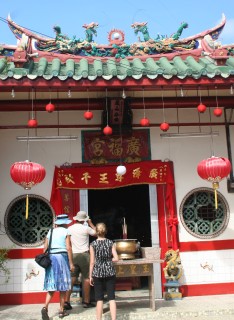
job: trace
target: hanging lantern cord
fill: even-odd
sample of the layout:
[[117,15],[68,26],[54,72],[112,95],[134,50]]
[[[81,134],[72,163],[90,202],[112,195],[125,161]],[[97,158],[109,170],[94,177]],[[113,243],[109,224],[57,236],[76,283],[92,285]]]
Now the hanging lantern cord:
[[213,158],[214,154],[214,143],[212,131],[211,120],[211,111],[209,107],[209,111],[210,123],[210,128],[211,142],[211,155]]
[[[59,105],[57,105],[57,120],[58,128],[57,133],[58,131],[58,136],[60,136],[60,118],[59,109]],[[59,93],[57,90],[57,99],[59,102]]]
[[232,83],[230,89],[230,93],[232,96],[234,92],[233,89],[233,84]]
[[122,149],[123,145],[122,147],[123,143],[122,139],[123,141],[122,136],[122,128],[121,121],[119,126],[120,140],[120,146],[121,144],[120,153],[120,165],[122,165]]
[[28,219],[29,207],[29,198],[27,193],[26,198],[26,204],[25,219],[27,220]]
[[199,86],[199,94],[200,100],[200,104],[202,104],[201,94],[201,90]]
[[143,103],[144,115],[143,113],[144,119],[146,114],[145,109],[145,101],[144,92],[144,88],[143,91]]
[[50,89],[50,105],[51,103],[51,87]]
[[164,102],[163,89],[162,91],[162,99],[163,113],[163,122],[165,122],[165,115]]
[[[200,112],[198,112],[199,127],[199,132],[201,132],[201,124],[200,126],[201,121]],[[199,94],[200,100],[200,104],[202,104],[201,94],[201,90],[199,86]]]
[[216,105],[218,109],[218,104],[217,91],[217,87],[215,88],[216,92]]
[[88,98],[88,112],[89,110],[89,90],[87,88]]
[[34,96],[33,98],[34,93],[34,89],[32,87],[32,119],[34,119]]
[[107,127],[109,125],[109,121],[108,108],[107,94],[107,87],[106,90],[106,107],[107,121]]

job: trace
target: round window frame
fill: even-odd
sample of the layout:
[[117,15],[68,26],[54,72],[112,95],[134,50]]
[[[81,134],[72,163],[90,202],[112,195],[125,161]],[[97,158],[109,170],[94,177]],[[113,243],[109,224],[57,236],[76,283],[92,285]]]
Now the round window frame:
[[[25,200],[26,202],[26,195],[20,195],[12,200],[9,204],[6,210],[4,220],[4,225],[6,233],[10,240],[15,244],[21,247],[30,248],[32,248],[37,247],[43,245],[44,241],[44,239],[41,240],[34,243],[23,243],[18,241],[11,235],[10,230],[8,226],[8,216],[10,215],[12,206],[18,201],[21,200]],[[53,221],[52,225],[54,225],[54,223],[56,215],[54,210],[49,201],[45,198],[41,196],[34,194],[29,194],[28,196],[30,202],[30,198],[36,199],[44,202],[48,205],[51,211],[52,215],[52,221]],[[50,229],[49,227],[48,231]]]
[[226,209],[226,212],[224,212],[225,217],[223,221],[222,227],[217,231],[209,235],[205,235],[197,234],[191,231],[191,230],[187,225],[184,220],[183,213],[183,208],[186,201],[190,196],[197,192],[205,192],[214,193],[214,191],[212,188],[202,187],[200,188],[196,188],[187,193],[184,197],[180,205],[179,210],[179,214],[181,222],[186,231],[191,235],[197,238],[202,239],[212,239],[217,237],[225,231],[228,225],[230,218],[230,209],[227,201],[225,197],[218,191],[217,190],[218,198],[219,199],[221,199]]

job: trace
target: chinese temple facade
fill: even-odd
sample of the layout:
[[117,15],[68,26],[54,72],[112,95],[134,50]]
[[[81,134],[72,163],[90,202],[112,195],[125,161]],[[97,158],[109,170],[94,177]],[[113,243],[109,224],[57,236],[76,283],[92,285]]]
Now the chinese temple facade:
[[[45,38],[18,25],[8,17],[7,22],[17,41],[17,45],[0,45],[0,98],[1,188],[0,225],[1,247],[10,249],[7,263],[10,273],[8,282],[0,272],[0,284],[1,304],[16,304],[39,303],[44,301],[43,283],[44,271],[34,261],[35,255],[42,252],[43,241],[57,214],[66,212],[71,218],[80,210],[87,210],[94,223],[102,221],[106,223],[109,231],[108,236],[113,240],[122,238],[122,222],[126,221],[128,239],[137,239],[142,247],[160,247],[162,260],[169,249],[179,250],[183,271],[180,281],[180,290],[183,296],[226,294],[234,293],[234,196],[234,181],[232,167],[226,175],[218,165],[225,159],[232,165],[233,136],[234,66],[234,46],[222,45],[219,41],[219,36],[225,26],[226,20],[224,15],[219,25],[191,37],[183,38],[183,30],[189,26],[185,22],[169,38],[159,35],[152,39],[147,22],[134,23],[130,26],[139,38],[134,44],[126,44],[123,30],[113,29],[108,34],[107,45],[100,45],[95,42],[98,37],[98,23],[84,24],[85,38],[70,38],[62,34],[60,26],[54,26],[55,38]],[[20,168],[19,162],[30,162],[42,165],[46,172],[45,178],[36,181],[31,178],[30,187],[25,184],[25,175],[18,171],[12,174],[14,167]],[[156,298],[162,298],[165,281],[162,264],[155,267]],[[217,164],[211,164],[216,176],[199,174],[198,165],[206,159],[217,160]],[[118,283],[119,288],[135,289],[146,284],[127,280]]]

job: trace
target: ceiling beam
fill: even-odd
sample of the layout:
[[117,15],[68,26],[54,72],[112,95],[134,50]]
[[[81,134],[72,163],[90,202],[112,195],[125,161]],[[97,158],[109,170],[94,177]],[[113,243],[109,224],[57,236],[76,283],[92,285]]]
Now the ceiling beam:
[[[185,108],[187,109],[191,108],[195,108],[199,105],[200,101],[200,97],[164,97],[164,108],[167,109]],[[55,106],[57,110],[62,111],[82,111],[87,110],[87,99],[74,99],[69,98],[65,99],[55,99],[51,101]],[[32,107],[32,100],[16,100],[15,98],[8,100],[0,100],[0,112],[10,112],[31,111]],[[162,98],[145,98],[145,108],[154,110],[158,109],[162,109]],[[105,98],[99,98],[95,99],[89,99],[89,109],[94,111],[95,110],[103,110],[105,107]],[[234,108],[234,96],[224,96],[218,98],[219,106],[227,108]],[[130,98],[130,106],[132,110],[136,109],[143,109],[143,102],[142,98]],[[48,102],[49,104],[49,99],[44,100],[34,100],[34,111],[45,111],[45,107]],[[215,97],[203,97],[202,101],[208,108],[212,108],[217,106]]]

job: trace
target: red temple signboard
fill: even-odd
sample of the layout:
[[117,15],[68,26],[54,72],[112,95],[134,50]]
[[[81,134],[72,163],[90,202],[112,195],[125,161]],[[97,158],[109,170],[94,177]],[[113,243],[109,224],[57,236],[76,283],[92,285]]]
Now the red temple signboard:
[[175,197],[175,188],[172,161],[164,162],[157,160],[130,163],[126,164],[127,171],[125,175],[121,176],[116,173],[117,164],[98,165],[94,166],[89,164],[74,164],[70,167],[55,167],[51,196],[50,202],[57,214],[64,212],[68,214],[71,219],[79,209],[79,189],[108,189],[143,184],[153,184],[158,185],[157,189],[158,207],[159,216],[165,217],[161,221],[164,226],[166,218],[168,229],[168,242],[174,249],[178,248],[177,230],[178,218],[177,220]]
[[151,159],[150,146],[150,138],[148,129],[144,129],[140,130],[133,130],[131,134],[116,135],[106,136],[100,131],[82,131],[82,163],[101,164],[105,164],[111,162],[119,162],[120,160],[126,163],[130,163],[149,160]]

